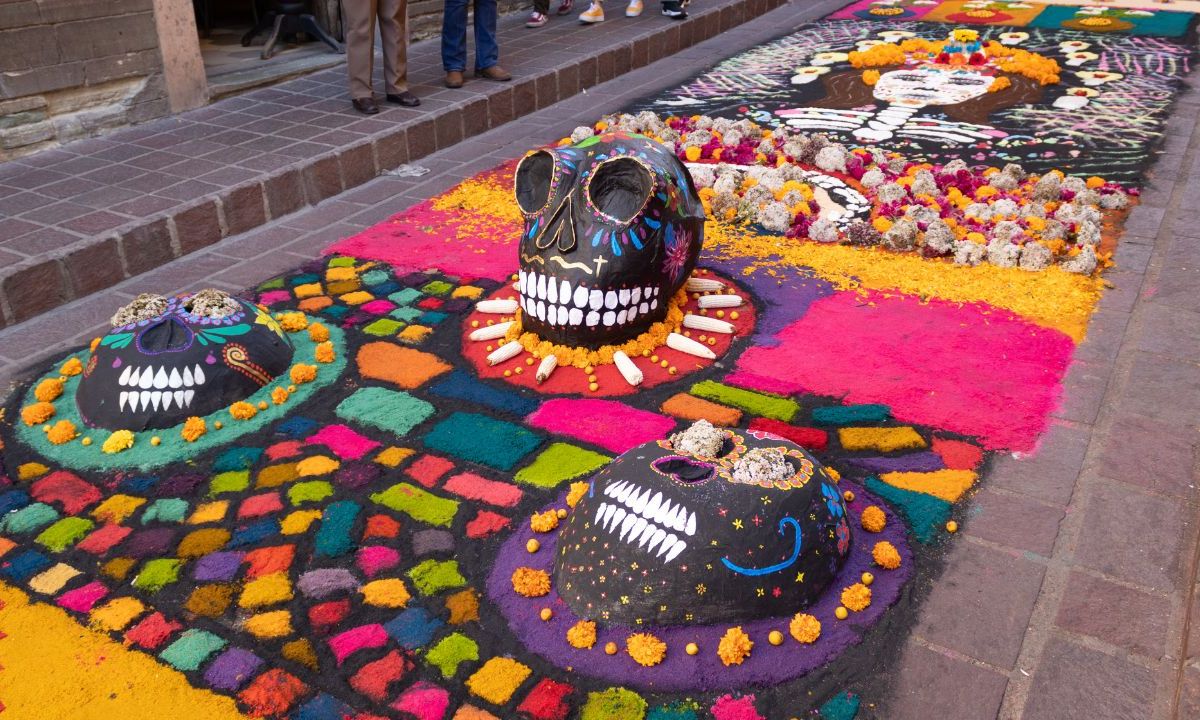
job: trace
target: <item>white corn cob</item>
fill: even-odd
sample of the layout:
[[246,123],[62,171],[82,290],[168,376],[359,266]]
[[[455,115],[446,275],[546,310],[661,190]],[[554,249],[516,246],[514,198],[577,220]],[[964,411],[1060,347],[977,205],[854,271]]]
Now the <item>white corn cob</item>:
[[709,309],[737,307],[743,305],[743,300],[740,296],[731,294],[723,294],[721,295],[707,295],[699,298],[698,303],[700,308]]
[[667,338],[666,346],[681,352],[708,359],[715,359],[715,355],[709,348],[698,342],[682,335],[678,333],[670,333]]
[[691,314],[686,314],[683,320],[683,326],[689,328],[703,331],[730,334],[734,333],[734,326],[727,322],[710,317]]
[[476,305],[476,310],[480,312],[498,314],[512,314],[517,310],[518,304],[516,300],[508,299],[492,299],[479,301]]
[[479,328],[472,331],[468,338],[473,341],[480,341],[496,339],[504,337],[509,329],[513,325],[513,321],[509,321]]
[[643,382],[644,377],[642,372],[623,351],[616,351],[613,355],[613,359],[616,366],[626,381],[632,386],[636,386]]
[[487,356],[487,361],[489,365],[495,365],[517,356],[524,349],[518,340],[513,340],[498,348]]
[[557,366],[557,359],[555,355],[551,354],[543,358],[536,371],[535,378],[539,384],[547,380]]
[[689,292],[698,292],[719,291],[725,289],[725,285],[719,281],[705,278],[690,277],[686,283],[686,290]]

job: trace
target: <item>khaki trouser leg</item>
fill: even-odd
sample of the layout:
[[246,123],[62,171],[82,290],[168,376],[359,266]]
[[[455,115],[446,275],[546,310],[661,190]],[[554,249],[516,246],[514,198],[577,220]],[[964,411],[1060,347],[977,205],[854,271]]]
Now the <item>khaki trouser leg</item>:
[[387,94],[398,94],[408,90],[407,77],[407,0],[379,0],[380,30],[384,63],[385,86]]
[[[345,0],[343,7],[346,25],[345,31],[346,39],[347,64],[349,79],[349,92],[353,100],[373,97],[372,82],[374,47],[375,22],[380,0]],[[387,3],[396,0],[382,0]]]

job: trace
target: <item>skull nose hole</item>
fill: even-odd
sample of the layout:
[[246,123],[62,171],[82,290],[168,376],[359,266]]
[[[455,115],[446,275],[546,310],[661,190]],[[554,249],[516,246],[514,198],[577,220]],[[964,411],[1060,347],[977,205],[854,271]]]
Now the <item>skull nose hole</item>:
[[149,327],[140,333],[137,339],[137,344],[140,350],[147,354],[154,354],[181,351],[191,346],[194,334],[186,325],[173,317],[169,317]]
[[715,469],[713,465],[679,457],[670,457],[654,461],[654,467],[660,472],[673,476],[679,481],[688,484],[695,484],[702,483],[712,478],[715,474]]

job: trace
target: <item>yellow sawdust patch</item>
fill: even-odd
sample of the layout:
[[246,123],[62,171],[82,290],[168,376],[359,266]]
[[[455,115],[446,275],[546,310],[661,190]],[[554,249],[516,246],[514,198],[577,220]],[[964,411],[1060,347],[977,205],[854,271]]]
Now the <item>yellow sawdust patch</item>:
[[955,470],[948,469],[931,472],[902,472],[884,473],[880,476],[883,481],[897,488],[923,493],[937,497],[951,503],[957,502],[964,492],[974,484],[977,477],[976,473],[968,470]]
[[838,430],[839,440],[843,448],[850,451],[871,450],[886,452],[908,449],[919,449],[927,446],[924,440],[912,427],[893,427],[891,428],[843,428]]

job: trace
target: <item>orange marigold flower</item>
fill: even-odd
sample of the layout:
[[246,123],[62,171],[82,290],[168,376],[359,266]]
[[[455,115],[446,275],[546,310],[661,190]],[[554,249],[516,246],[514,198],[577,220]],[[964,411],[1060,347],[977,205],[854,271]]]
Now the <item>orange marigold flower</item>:
[[232,417],[238,420],[247,420],[253,418],[258,412],[257,408],[253,405],[247,402],[236,402],[229,407],[229,412]]
[[530,520],[530,526],[536,532],[543,533],[553,531],[558,525],[559,519],[555,510],[551,509],[541,513],[535,513]]
[[866,70],[862,73],[862,79],[864,83],[870,86],[874,86],[880,78],[880,72],[877,70],[872,69]]
[[190,443],[194,442],[204,435],[207,431],[206,421],[202,418],[193,416],[186,419],[181,432],[181,436],[185,441]]
[[308,332],[310,339],[314,342],[319,343],[327,341],[329,338],[329,329],[320,323],[313,323],[308,328]]
[[281,327],[287,332],[292,333],[302,330],[308,327],[308,319],[302,312],[288,312],[281,314],[278,320]]
[[39,401],[48,403],[53,401],[62,395],[64,382],[58,378],[49,378],[40,382],[36,387],[34,391],[35,398]]
[[801,643],[810,644],[814,642],[819,638],[821,631],[821,623],[817,618],[811,615],[802,613],[799,613],[794,616],[789,625],[789,632],[795,640]]
[[626,649],[629,655],[639,664],[646,667],[651,667],[660,663],[666,655],[667,645],[652,634],[644,633],[638,633],[629,636],[626,641]]
[[1092,176],[1086,179],[1086,186],[1091,189],[1097,189],[1104,186],[1106,182],[1103,178],[1096,176]]
[[70,420],[60,420],[53,425],[47,433],[47,437],[50,442],[55,445],[60,445],[72,441],[77,435],[77,428]]
[[544,571],[527,567],[519,567],[514,572],[511,578],[512,585],[515,592],[523,596],[532,598],[546,596],[550,591],[550,576]]
[[89,346],[91,352],[94,353],[96,349],[99,345],[102,339],[96,336],[91,342]]
[[130,430],[117,430],[110,435],[102,445],[102,452],[109,454],[114,454],[119,453],[132,447],[135,441],[135,436]]
[[728,629],[722,637],[718,645],[718,655],[724,665],[729,666],[741,664],[750,654],[754,643],[739,625]]
[[336,355],[332,342],[326,341],[317,345],[314,354],[316,361],[322,363],[331,363],[335,359]]
[[54,415],[56,411],[55,406],[48,402],[39,402],[23,407],[21,413],[22,421],[28,426],[38,425],[44,423]]
[[685,156],[689,162],[695,162],[699,160],[701,156],[701,148],[697,146],[690,146],[685,151]]
[[871,602],[871,589],[862,583],[856,583],[844,589],[841,595],[841,603],[848,609],[855,612],[859,612],[867,608]]
[[893,570],[901,566],[901,557],[894,545],[886,541],[881,541],[875,545],[872,551],[872,556],[876,564],[886,569]]
[[873,227],[879,232],[883,233],[891,229],[893,223],[888,219],[882,216],[874,219],[872,223]]
[[74,376],[78,375],[82,372],[83,368],[81,361],[76,357],[72,357],[63,364],[60,369],[60,374],[66,376]]
[[272,390],[271,397],[273,403],[277,405],[283,404],[289,399],[290,394],[286,388],[278,386]]
[[293,383],[300,384],[311,382],[316,378],[317,369],[314,365],[300,364],[296,364],[291,369],[289,374]]
[[877,533],[882,531],[886,525],[886,515],[882,509],[877,506],[872,505],[867,507],[862,511],[860,521],[862,528],[868,532]]
[[569,492],[567,497],[566,502],[569,507],[574,508],[588,491],[589,483],[585,482],[577,482],[571,484]]
[[567,631],[566,638],[568,643],[573,647],[580,649],[589,649],[593,647],[597,639],[596,624],[595,622],[584,620],[580,620]]

